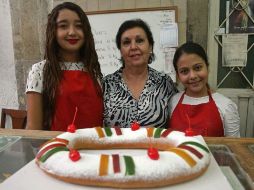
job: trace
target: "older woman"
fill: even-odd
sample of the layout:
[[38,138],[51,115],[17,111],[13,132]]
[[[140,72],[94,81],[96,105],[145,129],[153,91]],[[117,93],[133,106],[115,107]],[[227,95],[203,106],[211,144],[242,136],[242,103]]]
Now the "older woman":
[[104,93],[104,124],[107,126],[113,126],[130,127],[134,124],[137,124],[143,127],[147,126],[158,127],[166,127],[167,119],[170,113],[169,106],[169,101],[172,95],[174,95],[177,91],[171,79],[168,75],[160,73],[148,66],[154,59],[153,47],[154,43],[153,37],[149,27],[144,21],[138,19],[136,20],[129,20],[124,22],[120,27],[116,36],[116,44],[121,54],[121,59],[123,66],[118,70],[116,72],[105,77],[103,81]]

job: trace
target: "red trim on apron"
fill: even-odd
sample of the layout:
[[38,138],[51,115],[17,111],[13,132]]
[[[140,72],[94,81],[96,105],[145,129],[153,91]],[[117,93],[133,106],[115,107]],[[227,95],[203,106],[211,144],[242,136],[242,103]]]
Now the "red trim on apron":
[[59,90],[56,99],[56,103],[55,112],[51,128],[51,130],[62,131],[66,131],[68,125],[71,124],[75,113],[75,109],[77,105],[78,110],[75,122],[76,128],[89,128],[98,126],[102,126],[103,120],[103,99],[97,93],[96,88],[88,72],[79,71],[75,71],[71,70],[72,71],[63,71],[63,77],[59,86]]
[[191,128],[192,128],[194,132],[194,135],[211,136],[224,136],[224,132],[223,125],[218,109],[209,91],[208,93],[209,97],[209,101],[206,103],[201,104],[197,105],[192,105],[182,104],[182,103],[185,93],[183,93],[174,111],[173,112],[169,122],[169,126],[168,127],[174,130],[185,132],[185,130],[189,127],[187,115],[189,116]]

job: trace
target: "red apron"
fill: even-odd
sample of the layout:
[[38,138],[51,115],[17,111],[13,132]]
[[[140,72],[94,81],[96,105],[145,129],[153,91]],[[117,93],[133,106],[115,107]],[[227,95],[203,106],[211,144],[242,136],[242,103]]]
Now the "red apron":
[[72,71],[63,71],[63,77],[59,86],[59,90],[56,96],[56,101],[55,112],[52,123],[51,130],[58,131],[66,131],[68,125],[72,123],[74,117],[76,105],[78,109],[75,121],[76,128],[89,128],[97,126],[102,126],[103,120],[103,99],[97,94],[95,86],[90,76],[87,72],[82,71],[70,70]]
[[[174,111],[173,112],[169,122],[169,126],[168,127],[174,130],[185,132],[185,131],[189,126],[189,122],[190,120],[190,125],[195,135],[209,136],[213,137],[218,136],[224,136],[223,124],[217,107],[210,93],[211,92],[208,92],[209,96],[209,102],[197,105],[190,105],[182,104],[183,99],[185,93],[182,95]],[[189,120],[188,122],[188,118],[189,116]]]

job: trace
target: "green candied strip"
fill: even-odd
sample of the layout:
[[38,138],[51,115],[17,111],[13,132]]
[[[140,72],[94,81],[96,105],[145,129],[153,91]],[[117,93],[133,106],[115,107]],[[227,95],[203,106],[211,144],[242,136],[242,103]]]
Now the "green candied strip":
[[107,136],[112,136],[112,132],[110,127],[104,127],[105,132]]
[[208,153],[209,153],[209,150],[203,145],[199,143],[192,141],[187,141],[181,144],[182,145],[187,145],[188,144],[196,146],[202,149]]
[[46,153],[39,159],[41,162],[45,162],[50,156],[57,152],[62,151],[68,151],[70,150],[66,147],[56,147],[52,149]]
[[125,175],[134,175],[135,173],[135,165],[133,160],[131,156],[123,156],[124,158],[126,169]]
[[154,138],[160,138],[161,137],[161,133],[163,130],[163,128],[156,128],[156,130],[154,134]]

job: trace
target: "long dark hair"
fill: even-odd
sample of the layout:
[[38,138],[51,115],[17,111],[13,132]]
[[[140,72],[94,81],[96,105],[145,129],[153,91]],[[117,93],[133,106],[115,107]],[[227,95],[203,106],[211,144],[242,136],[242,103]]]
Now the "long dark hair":
[[44,79],[43,84],[43,129],[47,130],[50,129],[52,118],[54,114],[55,110],[55,99],[59,84],[62,78],[62,73],[61,68],[59,62],[62,61],[59,55],[59,50],[60,48],[57,42],[56,35],[57,25],[56,21],[60,10],[67,9],[76,12],[80,19],[82,25],[82,29],[85,36],[85,40],[83,45],[80,50],[80,59],[84,64],[94,83],[97,88],[98,95],[102,96],[101,90],[98,84],[97,79],[102,80],[102,75],[97,54],[95,50],[95,47],[93,35],[91,31],[91,27],[88,19],[84,11],[77,5],[73,3],[69,2],[64,2],[64,3],[57,5],[48,16],[48,21],[46,31],[46,38],[45,55],[44,57],[46,61],[44,68],[43,75]]

